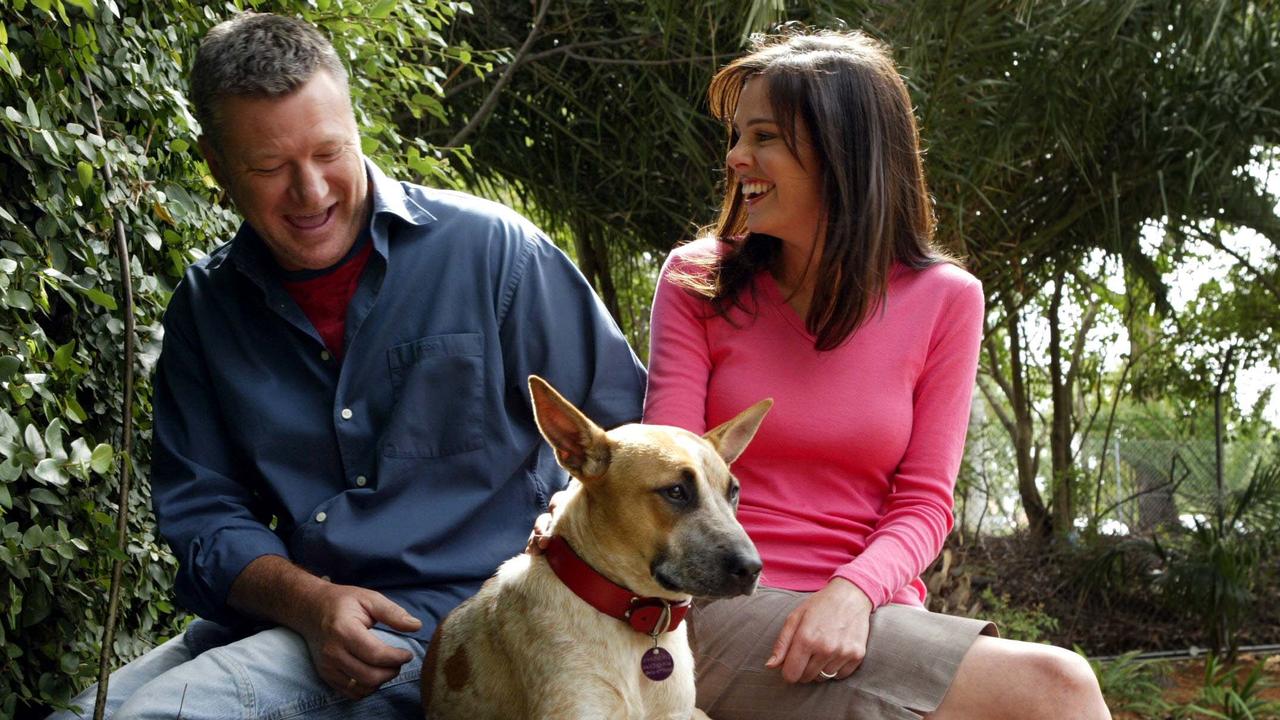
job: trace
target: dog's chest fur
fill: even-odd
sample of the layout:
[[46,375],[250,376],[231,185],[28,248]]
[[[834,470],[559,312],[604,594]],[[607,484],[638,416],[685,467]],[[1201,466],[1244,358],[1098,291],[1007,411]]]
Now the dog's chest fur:
[[[694,699],[692,659],[683,625],[659,636],[659,645],[672,655],[676,668],[665,681],[654,682],[641,673],[642,655],[653,647],[653,638],[636,632],[621,621],[598,612],[561,583],[543,558],[523,555],[507,561],[477,595],[448,616],[449,630],[431,650],[438,668],[432,690],[432,719],[534,718],[604,717],[633,720],[688,718]],[[470,638],[462,647],[455,638]]]

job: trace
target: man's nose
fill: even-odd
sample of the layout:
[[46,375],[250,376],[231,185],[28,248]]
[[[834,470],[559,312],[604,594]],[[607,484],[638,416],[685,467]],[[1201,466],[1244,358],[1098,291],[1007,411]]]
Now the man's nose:
[[321,168],[310,162],[305,162],[298,165],[292,185],[293,198],[303,210],[316,211],[317,207],[327,194],[327,185]]

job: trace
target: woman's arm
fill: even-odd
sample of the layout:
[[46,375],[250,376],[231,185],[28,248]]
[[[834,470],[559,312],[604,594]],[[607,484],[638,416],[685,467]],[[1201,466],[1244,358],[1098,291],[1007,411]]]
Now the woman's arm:
[[953,524],[954,488],[963,453],[982,332],[985,307],[980,282],[966,276],[967,282],[954,289],[936,320],[928,352],[914,391],[911,437],[896,472],[883,514],[862,553],[832,574],[847,580],[864,591],[876,607],[886,603],[933,562]]
[[672,253],[664,264],[656,288],[652,309],[650,334],[649,376],[644,409],[644,423],[681,427],[700,434],[706,431],[706,403],[711,364],[705,326],[711,309],[706,301],[674,283],[672,273],[688,270],[678,249]]

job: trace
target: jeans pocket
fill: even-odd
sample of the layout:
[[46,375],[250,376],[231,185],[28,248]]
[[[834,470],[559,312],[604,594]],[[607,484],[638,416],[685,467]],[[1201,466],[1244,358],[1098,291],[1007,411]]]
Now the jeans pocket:
[[458,333],[425,337],[393,347],[388,352],[390,379],[395,402],[388,434],[383,443],[383,454],[392,457],[439,457],[475,450],[484,446],[484,370],[483,339],[480,333]]

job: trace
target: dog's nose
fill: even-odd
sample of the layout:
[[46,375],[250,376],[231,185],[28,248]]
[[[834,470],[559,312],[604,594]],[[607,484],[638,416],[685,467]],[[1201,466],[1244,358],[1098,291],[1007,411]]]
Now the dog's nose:
[[725,569],[739,587],[748,590],[754,586],[762,567],[762,562],[758,554],[737,552],[729,555],[726,559]]

